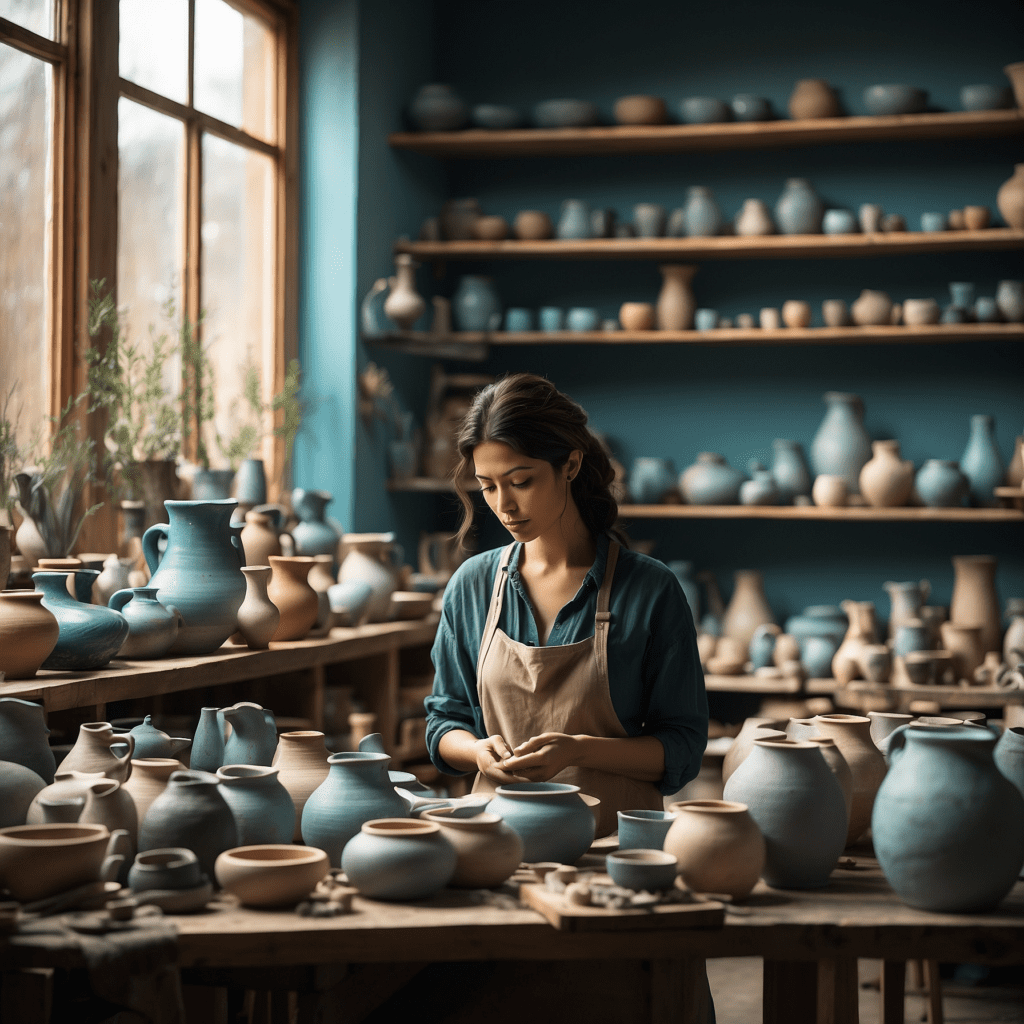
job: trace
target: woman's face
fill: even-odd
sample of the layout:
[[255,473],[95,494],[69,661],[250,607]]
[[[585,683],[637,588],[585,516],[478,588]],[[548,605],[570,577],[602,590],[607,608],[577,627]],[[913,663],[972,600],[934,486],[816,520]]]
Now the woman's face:
[[477,446],[473,453],[476,477],[481,484],[483,495],[489,507],[517,541],[526,542],[541,536],[556,526],[571,500],[568,481],[578,472],[582,453],[574,451],[561,469],[557,470],[547,461],[527,458],[502,442],[488,441]]

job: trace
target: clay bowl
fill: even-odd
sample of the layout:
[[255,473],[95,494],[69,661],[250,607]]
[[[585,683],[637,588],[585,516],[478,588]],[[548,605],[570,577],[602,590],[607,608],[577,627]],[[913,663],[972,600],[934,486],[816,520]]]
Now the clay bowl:
[[99,879],[110,835],[105,825],[69,823],[24,825],[0,829],[0,883],[10,890],[12,898],[20,902],[30,902],[58,894]]
[[496,241],[505,239],[509,233],[509,224],[503,217],[496,215],[486,215],[480,217],[474,222],[472,230],[473,237],[479,240]]
[[655,309],[651,303],[639,302],[624,302],[620,308],[619,313],[619,320],[623,329],[628,331],[653,330],[655,326]]
[[718,98],[697,96],[684,98],[680,103],[679,108],[681,119],[684,123],[691,124],[726,122],[732,120],[732,109]]
[[900,84],[883,84],[868,87],[863,94],[864,102],[870,114],[878,116],[920,113],[926,109],[928,97],[927,91],[919,88]]
[[245,906],[268,907],[293,905],[303,900],[328,873],[330,865],[326,852],[315,848],[286,844],[262,844],[235,848],[221,853],[215,863],[216,879],[223,889],[237,897]]
[[433,607],[434,595],[411,591],[396,591],[391,596],[392,620],[413,620],[422,618],[429,614]]
[[654,125],[667,123],[668,117],[665,101],[660,97],[645,95],[631,95],[617,99],[614,105],[614,115],[616,123],[626,125]]
[[473,107],[471,111],[471,121],[477,127],[490,130],[506,130],[519,127],[522,122],[522,117],[519,111],[509,106],[493,104],[480,104]]
[[599,123],[599,114],[596,105],[590,101],[575,99],[553,99],[540,102],[534,107],[533,118],[536,125],[541,128],[564,128],[593,126]]
[[678,867],[677,857],[662,850],[646,849],[633,849],[610,854],[606,857],[606,869],[613,882],[621,887],[633,890],[654,892],[667,890],[674,886]]
[[554,230],[551,218],[544,211],[530,210],[523,210],[516,215],[513,225],[513,232],[516,238],[523,240],[540,240],[552,237]]

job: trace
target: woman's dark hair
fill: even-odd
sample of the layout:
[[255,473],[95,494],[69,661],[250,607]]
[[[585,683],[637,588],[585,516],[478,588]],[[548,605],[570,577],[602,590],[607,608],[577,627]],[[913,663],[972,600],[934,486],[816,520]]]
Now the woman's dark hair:
[[594,537],[607,532],[626,546],[626,538],[615,526],[618,515],[618,505],[610,490],[615,475],[606,448],[587,426],[588,417],[583,408],[544,378],[532,374],[518,373],[509,375],[486,387],[475,396],[457,439],[459,462],[454,473],[454,483],[465,513],[457,538],[463,544],[472,528],[475,508],[464,482],[473,476],[473,452],[478,445],[490,441],[503,443],[528,458],[546,461],[558,472],[575,449],[583,453],[580,469],[571,481],[571,493],[584,524]]

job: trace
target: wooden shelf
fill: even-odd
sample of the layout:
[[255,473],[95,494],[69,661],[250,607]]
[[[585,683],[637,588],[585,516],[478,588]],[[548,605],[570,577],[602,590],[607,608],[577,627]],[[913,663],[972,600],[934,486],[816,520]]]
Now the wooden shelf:
[[[452,483],[447,480],[422,477],[415,477],[402,480],[390,479],[387,483],[387,490],[395,492],[438,493],[455,493],[455,489]],[[480,485],[476,480],[466,481],[466,490],[471,491],[480,491]]]
[[886,508],[851,507],[836,508],[812,506],[702,506],[675,504],[638,505],[624,504],[619,507],[620,516],[629,519],[733,519],[851,521],[900,522],[1024,523],[1024,512],[1014,509],[992,508],[932,508],[910,507]]
[[897,686],[870,683],[863,680],[853,680],[846,689],[855,701],[864,702],[873,698],[886,700],[894,707],[906,707],[912,700],[927,700],[937,702],[941,707],[949,709],[970,709],[1024,704],[1024,691],[1020,690],[978,686],[924,685]]
[[864,116],[793,121],[781,120],[762,122],[687,125],[621,126],[561,129],[518,129],[498,131],[479,129],[445,132],[405,132],[392,134],[388,141],[392,147],[444,158],[501,158],[516,157],[624,155],[800,146],[873,141],[905,141],[927,139],[962,139],[1015,135],[1024,131],[1024,120],[1019,109],[975,112],[951,112],[888,116]]
[[791,694],[812,695],[831,695],[842,688],[833,678],[811,679],[805,680],[802,685],[798,678],[766,678],[754,675],[714,675],[706,672],[704,677],[706,690],[710,692],[723,692],[752,693],[764,695],[787,695]]
[[395,243],[395,252],[410,254],[420,260],[523,260],[527,259],[584,260],[703,260],[736,259],[855,258],[981,250],[1012,250],[1024,248],[1024,232],[1009,228],[988,228],[981,230],[926,232],[897,232],[886,234],[735,236],[688,238],[610,238],[575,240],[550,239],[535,241],[508,240],[498,241],[412,241],[401,239]]

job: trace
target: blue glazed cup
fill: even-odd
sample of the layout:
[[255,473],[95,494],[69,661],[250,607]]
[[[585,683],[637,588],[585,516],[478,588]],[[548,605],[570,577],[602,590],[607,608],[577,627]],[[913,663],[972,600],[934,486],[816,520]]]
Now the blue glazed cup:
[[564,312],[562,308],[545,306],[540,308],[539,313],[539,319],[540,329],[546,332],[559,331],[563,329],[564,323]]
[[995,298],[991,296],[980,296],[975,300],[974,311],[975,319],[980,323],[998,322],[1002,319]]
[[825,211],[823,218],[822,229],[826,235],[835,235],[856,233],[858,229],[857,219],[851,210],[843,208],[833,208]]
[[654,892],[667,890],[674,886],[678,868],[678,862],[675,856],[662,850],[648,849],[635,849],[609,854],[606,859],[606,869],[613,882],[621,887],[633,890]]
[[732,109],[719,99],[712,97],[686,97],[680,103],[679,108],[682,122],[690,124],[724,122],[732,119]]
[[947,215],[942,212],[925,212],[921,214],[921,232],[935,232],[947,230]]
[[765,98],[751,94],[742,93],[734,96],[731,101],[730,105],[734,116],[737,121],[746,122],[764,121],[772,119],[772,110],[770,101]]
[[516,332],[529,331],[533,329],[533,315],[531,309],[516,307],[512,307],[506,310],[504,329],[509,332]]
[[717,328],[719,320],[718,310],[707,308],[696,309],[694,317],[695,328],[699,331],[708,331]]
[[960,100],[962,108],[966,111],[978,111],[1004,109],[1011,106],[1012,96],[1010,88],[985,83],[965,85],[960,89]]
[[617,812],[619,850],[636,849],[662,849],[665,838],[676,816],[675,812],[654,810],[639,809]]
[[568,310],[566,321],[567,329],[574,332],[589,332],[597,329],[599,322],[599,311],[592,307],[573,307]]

